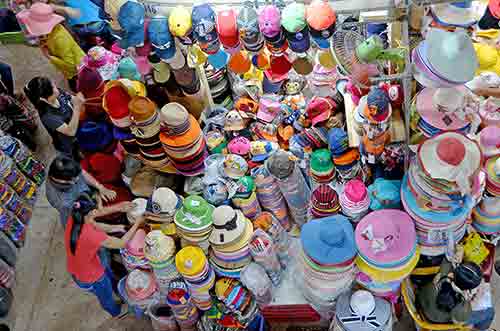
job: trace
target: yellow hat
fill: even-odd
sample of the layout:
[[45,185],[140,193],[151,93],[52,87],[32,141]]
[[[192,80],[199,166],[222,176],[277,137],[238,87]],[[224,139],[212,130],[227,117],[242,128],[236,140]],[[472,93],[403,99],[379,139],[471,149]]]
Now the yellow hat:
[[218,298],[224,298],[226,297],[226,293],[228,289],[237,285],[238,285],[238,281],[234,279],[225,277],[218,279],[215,285],[215,292]]
[[489,45],[476,43],[472,45],[474,45],[479,64],[479,68],[476,72],[476,74],[480,74],[482,72],[492,72],[496,73],[500,75],[500,66],[499,55],[498,50],[494,47]]
[[414,256],[404,265],[402,267],[386,269],[376,268],[369,264],[358,255],[355,261],[360,271],[366,274],[371,277],[374,281],[381,282],[391,282],[403,279],[409,275],[416,266],[418,262],[420,255],[420,248],[421,247],[417,246]]
[[192,27],[191,11],[186,8],[187,7],[181,6],[177,6],[170,11],[169,20],[168,19],[169,27],[170,31],[173,36],[182,37],[189,33]]
[[176,256],[175,259],[177,269],[182,275],[191,276],[196,275],[202,272],[207,262],[206,256],[201,248],[193,246],[187,246],[179,251]]
[[499,31],[495,29],[490,29],[486,30],[476,31],[475,34],[478,37],[480,37],[488,39],[497,39],[499,36]]

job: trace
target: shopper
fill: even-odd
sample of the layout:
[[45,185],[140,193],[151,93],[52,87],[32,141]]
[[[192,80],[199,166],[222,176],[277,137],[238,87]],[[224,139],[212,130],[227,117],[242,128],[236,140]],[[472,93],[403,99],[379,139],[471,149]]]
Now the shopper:
[[91,192],[91,187],[97,190],[100,197],[105,201],[113,201],[116,197],[116,192],[107,188],[97,181],[89,174],[85,171],[81,169],[80,164],[70,157],[63,155],[58,155],[52,162],[49,168],[48,175],[48,179],[46,183],[46,193],[47,199],[51,206],[59,212],[61,224],[65,227],[72,210],[74,202],[83,194]]
[[124,248],[127,241],[131,239],[137,230],[143,224],[143,219],[138,221],[120,238],[108,235],[107,233],[124,231],[124,225],[109,225],[96,222],[94,218],[118,212],[126,212],[134,208],[135,204],[126,202],[102,209],[95,209],[96,206],[88,196],[84,195],[79,198],[75,204],[65,232],[65,243],[67,255],[67,267],[75,282],[81,288],[95,294],[104,310],[114,317],[120,315],[121,309],[120,304],[116,303],[113,297],[113,289],[112,284],[113,276],[108,263],[100,257],[99,252],[101,248],[116,249]]
[[44,77],[36,77],[28,82],[24,89],[26,95],[38,111],[41,121],[52,138],[56,151],[63,154],[70,155],[77,159],[80,159],[79,151],[76,142],[76,135],[80,114],[83,108],[84,98],[81,93],[73,96],[57,87],[55,83],[48,78]]

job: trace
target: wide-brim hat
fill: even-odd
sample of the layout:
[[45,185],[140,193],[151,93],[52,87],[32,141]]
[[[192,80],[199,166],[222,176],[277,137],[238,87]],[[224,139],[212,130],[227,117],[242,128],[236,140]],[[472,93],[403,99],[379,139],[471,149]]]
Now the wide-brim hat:
[[244,158],[238,155],[234,154],[227,154],[224,160],[223,166],[221,170],[222,174],[230,178],[234,179],[238,179],[244,176],[248,170],[248,164]]
[[175,147],[180,147],[188,145],[193,143],[197,139],[198,139],[201,133],[201,129],[199,124],[195,118],[190,113],[189,118],[189,129],[184,133],[180,135],[173,135],[171,136],[165,133],[164,132],[160,133],[160,141],[165,145]]
[[341,215],[335,215],[329,217],[313,220],[303,225],[301,231],[301,241],[305,253],[317,263],[326,265],[339,264],[351,259],[356,255],[356,247],[354,239],[354,233],[352,225],[346,217]]
[[202,249],[198,247],[192,246],[188,246],[181,249],[176,255],[175,261],[177,269],[182,275],[193,276],[201,273],[207,264],[207,260],[205,255]]
[[253,226],[251,221],[242,215],[243,222],[244,226],[244,230],[239,237],[232,241],[233,242],[226,245],[218,246],[216,248],[218,252],[227,253],[235,252],[239,251],[243,248],[248,245],[253,232]]
[[244,217],[240,210],[235,210],[229,206],[221,206],[214,209],[212,216],[213,220],[213,228],[208,241],[215,246],[229,244],[241,236],[245,229]]
[[421,144],[418,149],[418,158],[421,168],[431,177],[435,179],[442,179],[453,182],[468,180],[480,167],[482,157],[479,145],[474,141],[461,134],[454,132],[445,132],[430,139]]
[[155,262],[163,262],[174,256],[176,251],[175,242],[172,238],[166,235],[160,230],[155,230],[148,233],[145,239],[144,254],[146,258],[150,261]]
[[110,80],[118,69],[119,61],[119,56],[115,54],[101,46],[95,46],[88,51],[86,56],[82,57],[82,65],[89,68],[96,69],[105,81]]
[[397,180],[389,180],[382,178],[377,178],[373,184],[368,187],[368,191],[370,195],[370,209],[375,210],[386,208],[399,208],[401,201],[400,195],[401,181]]
[[209,204],[202,198],[198,196],[190,196],[184,200],[183,207],[176,212],[174,220],[176,226],[188,232],[197,232],[204,231],[212,227],[212,214],[215,207]]
[[37,36],[48,35],[53,29],[56,25],[64,21],[66,19],[64,17],[56,14],[50,5],[40,2],[35,2],[29,9],[25,9],[20,12],[16,16],[19,21],[26,26],[26,28],[30,35]]
[[156,280],[155,282],[154,275],[150,272],[136,269],[129,274],[126,279],[126,292],[129,298],[134,301],[138,301],[143,300],[150,297],[157,289]]
[[445,4],[436,4],[431,6],[431,11],[433,16],[440,25],[447,26],[454,26],[466,28],[472,26],[479,20],[479,16],[474,9],[469,7],[463,6],[459,6],[453,3],[447,3]]
[[129,126],[131,123],[129,117],[130,112],[129,111],[128,105],[131,99],[128,89],[122,82],[118,81],[109,81],[105,86],[104,94],[103,99],[103,107],[104,109],[112,119],[120,120],[126,118]]

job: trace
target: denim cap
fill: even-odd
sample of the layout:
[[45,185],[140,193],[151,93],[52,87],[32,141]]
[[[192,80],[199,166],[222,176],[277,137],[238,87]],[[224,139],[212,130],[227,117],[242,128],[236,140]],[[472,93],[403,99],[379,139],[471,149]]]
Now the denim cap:
[[249,51],[255,52],[261,49],[264,43],[263,37],[259,30],[258,15],[257,11],[252,7],[248,6],[244,6],[240,11],[237,18],[237,26],[240,36],[245,48]]
[[213,41],[213,39],[217,39],[216,24],[216,14],[212,8],[208,3],[193,6],[192,11],[192,25],[194,37],[198,41],[203,43],[207,43]]
[[90,0],[65,0],[64,2],[66,6],[76,9],[80,11],[79,17],[75,18],[71,17],[67,17],[68,22],[70,26],[81,24],[86,24],[94,22],[98,22],[102,21],[102,20],[99,14],[101,9]]
[[171,58],[175,55],[176,50],[175,41],[169,30],[167,17],[161,16],[156,16],[151,19],[148,28],[148,33],[149,39],[153,47],[156,54],[162,59],[167,60]]
[[285,30],[285,34],[287,41],[288,39],[289,46],[291,50],[297,53],[305,53],[310,47],[310,39],[309,30],[307,26],[304,29],[298,32],[294,32],[292,33]]
[[128,1],[121,7],[118,16],[118,20],[123,30],[122,33],[122,38],[120,42],[120,46],[125,49],[131,47],[139,46],[144,44],[144,28],[145,10],[144,5],[138,2]]

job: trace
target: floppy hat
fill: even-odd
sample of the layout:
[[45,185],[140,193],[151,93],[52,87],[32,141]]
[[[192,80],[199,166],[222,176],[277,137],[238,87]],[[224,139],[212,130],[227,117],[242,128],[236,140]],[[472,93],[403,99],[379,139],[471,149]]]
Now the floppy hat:
[[145,9],[142,3],[134,1],[126,1],[120,8],[118,14],[117,19],[122,29],[122,33],[120,42],[120,46],[125,49],[131,47],[135,47],[144,45],[145,34],[144,31]]
[[97,70],[101,76],[103,80],[110,80],[113,76],[117,70],[119,65],[119,57],[101,46],[94,46],[88,51],[86,56],[83,57],[82,61],[82,65]]
[[259,108],[257,112],[257,118],[265,122],[271,123],[281,111],[281,106],[280,102],[272,97],[268,97],[262,96],[260,99]]
[[64,17],[59,15],[55,14],[51,6],[47,4],[40,2],[35,2],[29,9],[25,9],[18,13],[16,16],[20,22],[25,25],[27,30],[31,35],[36,36],[40,36],[49,34],[56,25],[64,21]]
[[231,49],[237,47],[239,44],[239,35],[237,25],[237,14],[234,9],[230,8],[231,9],[225,9],[218,12],[216,20],[217,25],[216,26],[220,42],[226,48]]
[[149,40],[151,43],[155,52],[160,58],[164,60],[168,60],[174,57],[176,50],[175,39],[171,34],[169,28],[167,18],[163,16],[154,16],[151,20],[148,27],[148,32]]
[[480,131],[479,136],[479,140],[480,146],[482,153],[485,157],[488,157],[500,154],[500,128],[496,126],[487,126]]
[[309,102],[306,109],[308,116],[312,123],[313,126],[321,122],[325,121],[332,115],[336,108],[336,104],[334,100],[328,97],[322,97],[314,96]]
[[335,215],[325,218],[312,220],[306,223],[302,227],[300,236],[304,252],[315,261],[320,264],[329,265],[340,264],[346,261],[353,259],[356,254],[356,248],[354,240],[354,232],[352,226],[346,217],[339,215]]
[[435,4],[431,6],[431,12],[433,16],[437,21],[440,25],[447,26],[454,26],[466,28],[472,26],[477,22],[479,18],[474,9],[471,8],[471,1],[467,0],[465,1],[454,2],[447,4]]
[[248,170],[248,165],[245,159],[239,155],[233,154],[229,154],[225,156],[223,166],[221,170],[224,175],[230,178],[234,179],[238,179],[244,176]]
[[258,20],[260,30],[264,36],[264,37],[268,38],[272,38],[280,34],[281,30],[281,17],[280,10],[276,6],[272,5],[267,5],[262,8],[259,15]]
[[210,243],[214,245],[222,245],[231,243],[237,239],[243,234],[245,227],[244,217],[240,210],[235,210],[229,206],[221,206],[214,209],[212,216],[213,220],[213,229],[209,238]]
[[175,215],[176,211],[180,209],[182,205],[182,198],[169,188],[165,187],[161,187],[154,190],[152,195],[148,202],[147,208],[148,216],[153,216],[153,219],[158,220],[158,219],[171,221]]
[[321,49],[328,49],[330,45],[329,39],[333,34],[335,28],[336,18],[336,14],[331,5],[328,2],[317,0],[309,4],[306,9],[306,20],[310,30],[310,34]]
[[131,125],[129,114],[129,110],[128,105],[131,99],[127,89],[121,82],[117,81],[109,81],[105,86],[103,100],[103,107],[110,117],[113,123],[114,124],[119,127],[127,127]]
[[189,231],[202,231],[212,227],[212,214],[214,207],[206,202],[202,197],[192,195],[188,197],[184,200],[182,208],[177,211],[175,215],[175,224],[180,228]]
[[435,179],[442,179],[453,182],[458,182],[459,186],[462,184],[462,188],[471,187],[468,183],[471,176],[479,169],[481,162],[481,152],[477,143],[458,133],[454,132],[447,132],[436,136],[426,141],[419,146],[418,151],[418,158],[421,168],[431,177]]
[[368,191],[370,195],[370,209],[375,210],[390,208],[399,208],[401,205],[400,188],[401,190],[401,181],[397,180],[389,180],[382,178],[377,178],[374,183],[368,186]]

